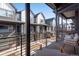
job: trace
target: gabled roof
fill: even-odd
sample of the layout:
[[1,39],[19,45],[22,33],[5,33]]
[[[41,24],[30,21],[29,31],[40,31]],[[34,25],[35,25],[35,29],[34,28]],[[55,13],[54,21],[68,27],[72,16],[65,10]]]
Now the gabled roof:
[[45,17],[43,13],[41,11],[40,13],[38,13],[35,15],[34,16],[35,19],[39,14],[43,14],[42,15],[44,18],[45,20]]
[[11,3],[9,3],[15,10],[17,13],[17,10],[13,4]]
[[35,15],[31,9],[30,8],[30,12],[34,15]]
[[53,18],[49,18],[49,19],[44,20],[46,21],[53,21],[55,19]]
[[50,25],[50,21],[51,22],[55,19],[53,18],[48,18],[50,19],[46,19],[45,22],[46,24]]
[[38,14],[34,15],[34,20],[36,23],[36,18],[37,18],[39,14],[41,14],[44,18],[45,20],[45,18],[43,14],[44,13],[39,12],[41,13],[37,13]]

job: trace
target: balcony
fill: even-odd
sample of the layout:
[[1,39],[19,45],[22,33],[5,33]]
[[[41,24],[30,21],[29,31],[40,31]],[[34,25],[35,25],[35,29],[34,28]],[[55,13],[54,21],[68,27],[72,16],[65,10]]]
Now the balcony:
[[11,11],[3,9],[0,8],[0,21],[16,21],[17,20],[16,17],[16,13],[13,11]]

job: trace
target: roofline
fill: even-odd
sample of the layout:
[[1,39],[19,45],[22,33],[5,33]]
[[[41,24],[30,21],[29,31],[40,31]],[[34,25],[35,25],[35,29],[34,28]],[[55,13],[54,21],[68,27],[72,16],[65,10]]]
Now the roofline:
[[35,19],[37,15],[38,16],[40,13],[44,18],[45,20],[45,17],[43,13],[41,12],[37,13],[35,16],[34,14]]
[[13,4],[11,3],[9,3],[15,10],[17,13],[17,10]]
[[44,20],[47,21],[50,19],[51,21],[51,19],[54,20],[56,18],[49,18]]
[[25,24],[25,22],[19,21],[10,21],[0,20],[0,22],[4,23],[8,23],[12,24],[12,23],[16,24],[14,23],[18,24],[17,23],[21,24]]
[[34,15],[35,15],[31,9],[30,8],[30,12]]

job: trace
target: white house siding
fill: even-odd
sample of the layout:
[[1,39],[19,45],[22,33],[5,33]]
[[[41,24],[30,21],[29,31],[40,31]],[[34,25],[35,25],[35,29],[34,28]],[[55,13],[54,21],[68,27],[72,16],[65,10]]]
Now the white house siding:
[[46,24],[50,26],[47,27],[47,32],[51,33],[53,36],[55,33],[55,29],[56,23],[54,18],[48,18],[50,19],[46,19]]
[[0,21],[1,19],[5,21],[6,19],[4,18],[8,18],[8,21],[15,21],[16,20],[17,22],[15,10],[9,3],[0,3],[0,19],[1,17]]
[[[21,21],[24,22],[25,22],[26,17],[25,16],[25,10],[21,11]],[[21,33],[25,34],[26,32],[26,22],[25,24],[21,26]]]
[[[22,12],[21,10],[21,21],[24,22],[26,21],[26,16],[25,15],[26,13],[24,9]],[[34,16],[31,10],[30,12],[30,23],[34,23]]]
[[[14,8],[8,3],[0,3],[0,21],[1,21],[5,22],[3,21],[7,22],[10,21],[8,22],[13,21],[17,21],[16,17],[16,13]],[[3,23],[3,26],[8,26],[8,28],[6,29],[2,29],[4,30],[0,29],[0,33],[3,32],[11,32],[15,29],[13,27],[15,26],[10,24],[8,25]],[[7,14],[6,15],[6,13],[7,13]],[[1,25],[1,24],[0,23],[0,25]]]
[[[16,30],[14,26],[12,25],[0,24],[0,37],[9,37],[14,35],[15,31]],[[0,48],[1,48],[1,47],[0,46]]]
[[45,20],[42,14],[40,13],[36,18],[37,25],[38,24],[45,24]]
[[[26,17],[25,14],[26,14],[24,9],[21,13],[21,21],[24,22],[25,22],[24,26],[23,24],[22,26],[21,31],[24,35],[25,34],[27,29],[26,28]],[[34,22],[34,16],[31,10],[30,13],[30,23],[33,24]]]
[[[44,24],[43,25],[45,24],[45,19],[42,13],[39,13],[36,18],[36,24],[42,24],[40,25]],[[40,28],[41,26],[37,26],[37,28],[36,29],[38,33],[40,32]],[[41,32],[44,32],[44,28],[42,27],[43,31]]]
[[21,13],[21,21],[24,22],[25,22],[26,17],[25,16],[25,11],[24,9]]
[[5,9],[10,11],[14,11],[15,13],[15,9],[8,3],[0,3],[0,8]]
[[34,23],[34,15],[32,11],[30,11],[30,22],[31,24]]

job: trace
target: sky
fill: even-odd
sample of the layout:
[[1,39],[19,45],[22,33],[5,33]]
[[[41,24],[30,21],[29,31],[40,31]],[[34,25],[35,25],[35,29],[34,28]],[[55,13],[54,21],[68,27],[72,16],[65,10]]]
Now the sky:
[[[36,14],[42,12],[44,14],[45,18],[46,19],[50,18],[55,17],[55,14],[53,13],[53,9],[50,8],[50,7],[43,3],[31,3],[30,6],[30,8],[34,14]],[[23,3],[16,3],[14,4],[18,11],[24,10],[25,8],[25,4]],[[71,23],[73,21],[69,20],[68,23]],[[61,22],[61,21],[60,20],[60,22]],[[64,22],[65,24],[65,21]]]
[[[45,18],[46,19],[51,18],[55,16],[52,9],[45,4],[43,3],[31,3],[30,6],[30,8],[33,12],[35,14],[42,12],[44,14]],[[24,9],[25,8],[24,3],[15,3],[15,6],[18,10],[19,11]]]
[[25,4],[23,3],[15,3],[14,5],[17,10],[20,11],[25,9]]
[[46,19],[54,17],[54,15],[53,11],[50,7],[43,3],[31,3],[31,6],[30,7],[33,12],[33,13],[38,14],[36,13],[42,12],[44,15]]

